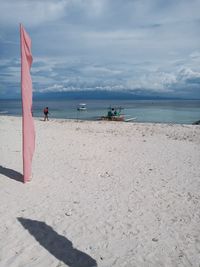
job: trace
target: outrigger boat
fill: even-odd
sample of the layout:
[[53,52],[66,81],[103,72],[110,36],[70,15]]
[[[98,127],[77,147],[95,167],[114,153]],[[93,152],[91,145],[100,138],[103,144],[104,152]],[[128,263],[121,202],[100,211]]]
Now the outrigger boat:
[[125,121],[125,119],[124,114],[121,114],[122,108],[120,107],[110,107],[109,106],[108,111],[106,116],[103,116],[99,119],[103,120],[114,121]]
[[130,118],[126,119],[124,114],[121,113],[123,109],[122,107],[110,107],[109,106],[108,111],[106,116],[102,116],[101,115],[100,120],[115,121],[123,121],[127,122],[132,121],[137,119],[135,118]]
[[86,105],[85,103],[80,103],[78,107],[77,108],[78,111],[86,111],[87,110]]

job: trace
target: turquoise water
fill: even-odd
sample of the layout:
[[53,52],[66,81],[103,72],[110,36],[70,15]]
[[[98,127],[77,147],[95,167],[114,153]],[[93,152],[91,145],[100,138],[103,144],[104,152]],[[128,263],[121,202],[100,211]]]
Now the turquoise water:
[[[33,111],[34,117],[43,117],[43,108],[47,106],[49,107],[50,114],[50,118],[80,119],[83,120],[95,120],[102,116],[107,114],[107,108],[110,106],[120,106],[124,109],[122,111],[127,119],[135,117],[137,122],[150,122],[187,124],[191,124],[196,121],[200,119],[200,100],[138,100],[86,100],[82,101],[78,100],[69,100],[64,99],[60,100],[33,100]],[[8,115],[21,116],[21,100],[0,100],[0,115]],[[77,111],[78,104],[83,102],[87,104],[87,111]]]

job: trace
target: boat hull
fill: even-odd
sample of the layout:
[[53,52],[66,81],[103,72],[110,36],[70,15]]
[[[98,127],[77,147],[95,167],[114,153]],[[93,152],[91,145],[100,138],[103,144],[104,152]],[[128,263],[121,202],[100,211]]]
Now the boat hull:
[[88,109],[84,108],[77,108],[78,111],[86,111]]
[[103,116],[99,119],[101,120],[112,121],[125,121],[125,118],[122,116],[110,116],[112,117],[107,116]]

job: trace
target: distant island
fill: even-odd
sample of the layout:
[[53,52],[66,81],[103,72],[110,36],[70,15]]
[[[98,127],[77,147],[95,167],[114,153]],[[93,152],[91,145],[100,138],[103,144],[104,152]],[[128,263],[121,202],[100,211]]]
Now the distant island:
[[135,91],[137,90],[131,91],[118,91],[98,90],[81,90],[79,91],[58,92],[54,92],[40,93],[36,92],[33,94],[33,98],[38,99],[61,99],[65,98],[72,99],[113,99],[118,100],[116,99],[131,100],[160,100],[164,99],[169,100],[177,100],[182,98],[168,96],[164,94],[150,93],[141,93],[141,90]]

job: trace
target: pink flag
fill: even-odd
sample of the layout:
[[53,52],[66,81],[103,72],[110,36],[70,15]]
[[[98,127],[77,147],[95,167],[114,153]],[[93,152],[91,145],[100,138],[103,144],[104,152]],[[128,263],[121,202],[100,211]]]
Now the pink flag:
[[32,62],[31,47],[31,40],[29,36],[26,32],[22,25],[20,25],[21,48],[21,82],[22,104],[22,120],[23,142],[23,175],[24,183],[31,180],[31,169],[32,161],[35,145],[35,134],[34,123],[32,115],[32,82],[30,72]]

